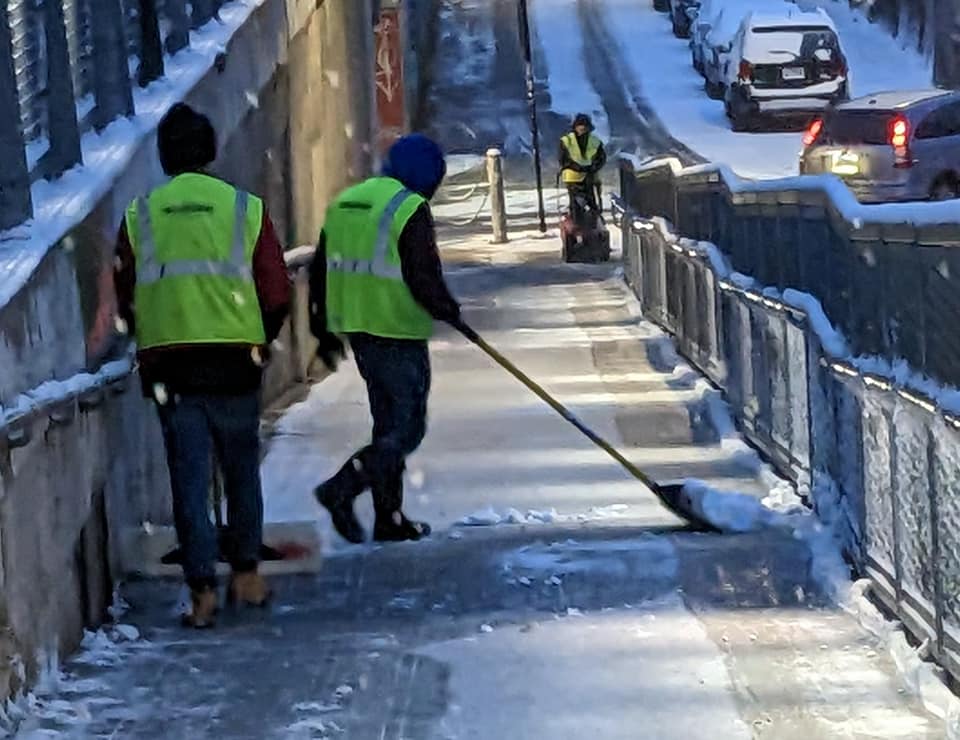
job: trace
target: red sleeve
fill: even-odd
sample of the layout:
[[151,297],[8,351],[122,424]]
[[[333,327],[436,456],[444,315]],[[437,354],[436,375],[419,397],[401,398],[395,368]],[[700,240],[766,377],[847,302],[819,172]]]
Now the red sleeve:
[[129,239],[125,219],[120,226],[115,249],[114,266],[114,284],[117,301],[118,316],[126,323],[126,333],[132,336],[135,332],[134,297],[136,281],[136,270],[134,253]]
[[253,272],[265,330],[267,342],[271,342],[278,336],[289,311],[291,296],[291,286],[282,248],[268,214],[264,208],[261,230],[253,256]]

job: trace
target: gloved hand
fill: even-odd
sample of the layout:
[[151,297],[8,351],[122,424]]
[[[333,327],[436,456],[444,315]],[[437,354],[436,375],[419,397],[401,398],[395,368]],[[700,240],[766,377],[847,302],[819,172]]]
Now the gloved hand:
[[331,372],[335,372],[340,361],[346,358],[346,351],[342,340],[335,334],[327,332],[318,338],[317,356]]

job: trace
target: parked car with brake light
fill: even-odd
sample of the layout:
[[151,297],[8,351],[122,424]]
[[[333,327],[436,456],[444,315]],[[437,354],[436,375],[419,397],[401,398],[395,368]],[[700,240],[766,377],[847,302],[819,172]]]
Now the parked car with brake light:
[[837,106],[812,122],[804,136],[800,164],[800,174],[832,173],[842,178],[860,201],[868,203],[919,200],[942,200],[960,197],[960,92],[933,89],[916,91],[882,93],[853,100]]
[[725,106],[734,131],[749,131],[768,121],[799,121],[805,126],[815,116],[830,106],[849,99],[848,66],[835,26],[829,16],[821,9],[811,12],[803,12],[792,9],[785,13],[752,13],[743,20],[734,38],[728,60]]

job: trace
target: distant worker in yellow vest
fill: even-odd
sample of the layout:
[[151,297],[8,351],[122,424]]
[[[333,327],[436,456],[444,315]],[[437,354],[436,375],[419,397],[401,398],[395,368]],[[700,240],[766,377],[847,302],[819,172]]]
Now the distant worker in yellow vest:
[[571,212],[575,221],[579,221],[577,210],[577,196],[582,196],[593,209],[599,210],[596,194],[597,175],[606,163],[606,154],[602,143],[598,137],[593,134],[594,127],[589,116],[581,113],[575,117],[570,131],[561,138],[559,153],[559,161],[562,179],[568,190],[570,196]]
[[160,122],[157,133],[160,162],[170,181],[130,204],[117,241],[115,277],[119,314],[138,343],[139,372],[145,395],[155,401],[162,427],[173,497],[173,512],[192,609],[183,622],[196,628],[213,626],[218,604],[215,568],[219,556],[217,535],[209,513],[212,450],[216,451],[223,470],[228,511],[229,559],[233,570],[228,590],[231,601],[257,606],[265,604],[270,592],[258,570],[262,533],[263,507],[259,469],[260,386],[269,344],[277,337],[289,311],[290,285],[280,243],[261,199],[204,172],[216,157],[216,134],[209,120],[184,104],[176,104]]
[[362,543],[367,536],[354,511],[354,499],[370,488],[375,509],[374,541],[418,540],[430,533],[428,524],[409,520],[402,511],[404,462],[425,437],[431,373],[427,342],[433,333],[435,319],[455,325],[460,321],[460,307],[445,285],[429,202],[445,176],[446,164],[438,144],[420,134],[399,138],[390,149],[381,174],[345,190],[330,204],[311,269],[310,284],[311,329],[319,342],[318,355],[332,371],[346,354],[340,337],[346,337],[367,390],[373,422],[372,442],[352,456],[334,476],[316,488],[315,496],[329,512],[336,531],[349,542]]

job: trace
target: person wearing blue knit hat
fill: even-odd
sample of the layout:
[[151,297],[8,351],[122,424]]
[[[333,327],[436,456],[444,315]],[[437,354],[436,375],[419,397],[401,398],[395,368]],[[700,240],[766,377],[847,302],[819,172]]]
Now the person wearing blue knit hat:
[[354,500],[368,488],[372,492],[376,517],[373,535],[376,541],[418,540],[431,532],[427,524],[409,520],[402,511],[404,462],[425,438],[431,374],[428,345],[436,320],[456,326],[460,324],[460,306],[446,287],[429,203],[447,172],[441,147],[427,137],[415,133],[398,139],[389,150],[380,175],[346,189],[330,204],[310,271],[310,327],[318,342],[317,355],[332,372],[345,355],[344,337],[350,347],[367,388],[373,424],[372,442],[352,456],[333,477],[319,485],[314,492],[321,505],[326,508],[338,533],[352,543],[364,542],[366,535],[354,512]]

